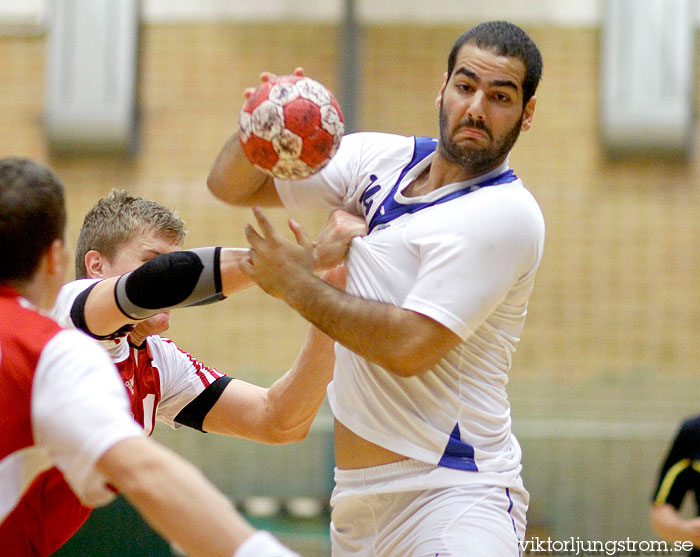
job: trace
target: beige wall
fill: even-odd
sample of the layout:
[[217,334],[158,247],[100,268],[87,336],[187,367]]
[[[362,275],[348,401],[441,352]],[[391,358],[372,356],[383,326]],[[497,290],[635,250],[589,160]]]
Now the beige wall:
[[[645,510],[656,467],[678,419],[696,408],[700,354],[700,169],[696,152],[689,162],[645,159],[612,162],[603,156],[598,141],[598,32],[592,29],[532,28],[531,32],[543,51],[545,66],[533,129],[521,137],[510,162],[541,203],[547,223],[547,243],[523,338],[513,366],[514,427],[524,448],[525,479],[533,494],[531,520],[564,535],[601,534],[616,525],[606,512],[632,517],[621,533],[647,535]],[[301,63],[310,75],[337,91],[337,31],[331,26],[198,25],[145,27],[143,38],[141,96],[143,116],[141,152],[134,161],[99,156],[49,160],[41,128],[44,62],[44,38],[0,38],[0,156],[26,155],[49,163],[63,178],[68,188],[70,236],[75,239],[83,213],[112,187],[122,187],[172,206],[185,218],[190,231],[187,246],[212,244],[243,245],[242,224],[250,219],[248,211],[228,208],[208,194],[204,183],[210,164],[223,143],[235,129],[244,87],[254,84],[261,69],[285,74]],[[378,26],[365,30],[360,129],[434,136],[437,117],[433,102],[441,83],[447,51],[462,28]],[[307,325],[283,304],[252,289],[216,306],[178,311],[169,335],[205,363],[265,385],[290,365]],[[204,467],[214,454],[200,448],[201,436],[178,434],[175,443]],[[322,214],[300,215],[302,222],[316,231],[325,219]],[[605,522],[582,531],[584,516],[606,517]],[[271,214],[281,226],[285,215],[279,209]],[[617,491],[615,508],[609,505],[609,491]],[[245,492],[246,486],[231,486],[232,493]],[[229,469],[209,471],[230,477]],[[599,480],[597,491],[585,487]]]
[[[562,379],[587,377],[605,371],[648,367],[670,377],[697,373],[700,351],[696,330],[700,324],[700,186],[697,156],[689,162],[655,160],[609,161],[602,155],[597,138],[598,33],[593,29],[530,28],[544,53],[545,67],[533,129],[522,137],[512,156],[512,164],[540,202],[548,224],[546,251],[514,370],[516,376],[544,374]],[[141,91],[143,117],[141,153],[134,161],[101,157],[49,160],[42,132],[44,38],[0,38],[0,69],[3,80],[0,125],[2,155],[21,154],[48,162],[61,174],[69,190],[71,237],[75,237],[83,212],[111,187],[123,187],[175,207],[186,220],[190,233],[187,246],[214,243],[242,245],[241,223],[249,218],[247,211],[231,209],[210,197],[203,184],[210,164],[224,140],[235,128],[244,87],[254,83],[263,68],[284,74],[300,63],[311,76],[337,89],[337,31],[328,25],[198,25],[146,26],[143,36]],[[460,28],[379,26],[365,30],[360,129],[435,135],[436,115],[433,100],[440,86],[446,54]],[[181,311],[170,334],[198,356],[225,369],[258,374],[266,381],[290,362],[304,330],[304,323],[279,303],[251,290],[217,307]],[[323,215],[302,216],[303,222],[315,230],[322,223]]]

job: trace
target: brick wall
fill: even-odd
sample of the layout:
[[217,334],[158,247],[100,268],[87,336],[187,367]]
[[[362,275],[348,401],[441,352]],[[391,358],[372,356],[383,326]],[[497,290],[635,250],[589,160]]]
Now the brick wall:
[[[547,221],[547,245],[521,347],[515,358],[514,377],[550,376],[560,380],[583,379],[605,372],[649,368],[670,379],[697,373],[700,351],[696,330],[700,324],[700,170],[696,156],[689,161],[640,159],[623,161],[607,161],[598,144],[598,33],[596,29],[530,28],[543,53],[545,64],[533,129],[521,138],[512,155],[512,165],[540,202]],[[229,208],[209,196],[204,183],[211,161],[236,124],[244,87],[255,83],[261,69],[285,74],[298,65],[333,89],[338,82],[337,29],[324,25],[193,24],[148,26],[144,29],[141,78],[142,146],[139,157],[131,161],[106,157],[48,159],[41,126],[43,97],[44,37],[0,38],[0,69],[3,80],[0,107],[0,155],[27,155],[49,163],[63,178],[68,188],[70,237],[75,238],[83,214],[96,199],[114,187],[125,188],[175,207],[189,224],[188,246],[217,243],[243,245],[242,223],[250,219],[247,211]],[[364,30],[359,128],[403,133],[436,134],[437,115],[434,105],[449,48],[462,27],[375,26]],[[266,383],[290,364],[306,328],[304,322],[280,303],[253,290],[213,307],[179,311],[170,335],[197,356],[221,368]],[[320,213],[299,216],[310,229],[317,230],[325,218]],[[283,226],[284,213],[273,210],[273,218]]]

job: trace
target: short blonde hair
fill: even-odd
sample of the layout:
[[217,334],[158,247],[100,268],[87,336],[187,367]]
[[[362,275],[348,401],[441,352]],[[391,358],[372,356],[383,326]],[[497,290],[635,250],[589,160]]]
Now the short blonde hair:
[[119,248],[137,236],[147,231],[153,231],[180,244],[184,241],[186,231],[184,223],[176,212],[156,202],[132,195],[124,190],[113,190],[98,201],[96,205],[86,214],[78,238],[75,256],[75,271],[77,280],[88,276],[85,264],[85,254],[94,249],[110,259],[115,255]]

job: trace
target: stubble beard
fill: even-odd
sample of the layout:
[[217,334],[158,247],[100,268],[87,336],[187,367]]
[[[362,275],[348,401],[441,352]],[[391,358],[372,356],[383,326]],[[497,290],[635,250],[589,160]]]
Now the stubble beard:
[[450,134],[447,117],[441,101],[439,116],[440,136],[439,149],[441,155],[449,161],[461,165],[471,174],[479,174],[491,170],[505,158],[517,140],[520,134],[523,115],[506,134],[499,138],[494,139],[491,130],[479,121],[469,120],[461,123],[458,129],[469,127],[484,131],[492,141],[490,146],[480,147],[469,141],[457,143]]

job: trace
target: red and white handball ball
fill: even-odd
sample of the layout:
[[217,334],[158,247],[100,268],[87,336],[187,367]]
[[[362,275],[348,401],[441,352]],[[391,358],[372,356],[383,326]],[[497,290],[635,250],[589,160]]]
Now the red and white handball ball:
[[247,100],[239,116],[239,140],[248,159],[260,170],[275,177],[288,180],[306,177],[316,172],[328,163],[337,150],[344,132],[343,117],[338,103],[331,92],[321,84],[307,77],[289,75],[269,79],[261,84]]

